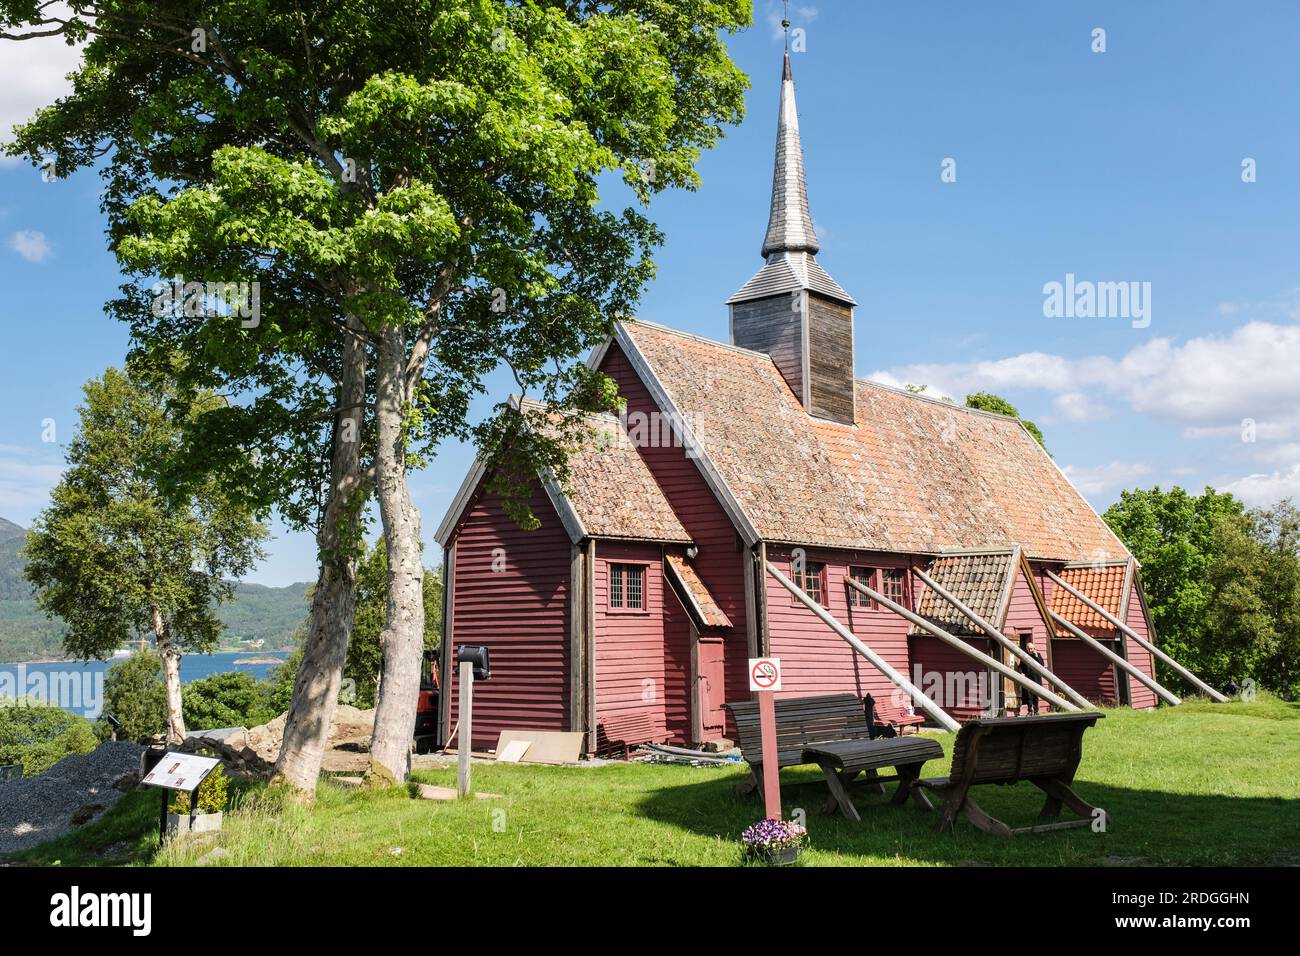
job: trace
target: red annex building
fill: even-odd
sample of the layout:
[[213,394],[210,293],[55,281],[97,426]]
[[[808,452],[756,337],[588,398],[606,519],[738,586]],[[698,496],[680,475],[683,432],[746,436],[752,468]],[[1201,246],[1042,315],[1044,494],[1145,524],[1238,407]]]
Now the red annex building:
[[[789,57],[782,78],[771,210],[761,269],[729,299],[730,343],[643,322],[621,323],[588,361],[617,381],[627,409],[619,416],[591,416],[595,438],[573,452],[569,488],[539,475],[530,501],[542,527],[523,532],[485,488],[481,464],[468,475],[436,535],[446,557],[441,732],[445,739],[457,704],[454,648],[464,643],[490,646],[493,678],[475,687],[473,747],[491,749],[503,729],[582,731],[587,754],[612,744],[664,741],[697,744],[729,737],[724,702],[748,699],[747,659],[768,654],[783,659],[783,697],[843,692],[872,697],[879,720],[912,725],[926,715],[888,670],[923,690],[952,721],[1018,707],[1022,688],[933,632],[934,628],[1012,666],[1011,643],[1034,641],[1047,667],[1081,699],[1146,708],[1156,704],[1151,652],[1115,622],[1148,640],[1150,621],[1135,560],[1020,422],[854,378],[854,299],[822,269],[807,197]],[[999,631],[1006,645],[976,626],[937,586]],[[848,630],[887,667],[856,651],[838,629]]]

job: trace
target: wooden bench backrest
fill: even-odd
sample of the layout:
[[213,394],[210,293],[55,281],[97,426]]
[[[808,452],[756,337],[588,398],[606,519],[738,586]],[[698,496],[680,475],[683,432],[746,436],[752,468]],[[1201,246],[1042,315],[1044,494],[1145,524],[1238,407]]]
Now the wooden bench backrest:
[[[777,751],[802,751],[806,744],[851,739],[869,739],[869,734],[862,700],[851,694],[838,694],[810,697],[781,699],[775,702]],[[746,760],[752,763],[761,762],[761,737],[757,701],[726,703],[735,720],[739,745]]]
[[965,724],[957,735],[949,780],[956,781],[969,778],[971,783],[1010,783],[1037,776],[1073,775],[1081,757],[1081,739],[1084,731],[1105,715],[1098,713],[1063,713],[1048,715],[974,720]]

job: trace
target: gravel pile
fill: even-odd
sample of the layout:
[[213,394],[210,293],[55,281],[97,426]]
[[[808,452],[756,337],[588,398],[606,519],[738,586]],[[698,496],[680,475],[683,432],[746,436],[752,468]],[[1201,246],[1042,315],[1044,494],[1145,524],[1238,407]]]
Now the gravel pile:
[[113,788],[113,783],[129,771],[138,770],[142,746],[129,742],[108,742],[89,754],[67,756],[44,773],[0,785],[0,856],[38,844],[62,835],[74,829],[73,815],[83,820],[90,814],[82,809],[97,805],[105,809],[111,807],[124,794]]

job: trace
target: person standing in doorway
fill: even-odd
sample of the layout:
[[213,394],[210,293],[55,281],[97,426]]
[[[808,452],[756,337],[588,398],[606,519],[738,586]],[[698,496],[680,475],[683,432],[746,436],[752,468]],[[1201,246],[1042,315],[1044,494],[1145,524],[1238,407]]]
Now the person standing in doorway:
[[[1026,707],[1026,715],[1033,715],[1038,713],[1039,707],[1039,696],[1026,689],[1021,691],[1022,701]],[[1042,667],[1044,660],[1037,650],[1035,642],[1032,636],[1028,636],[1022,643],[1022,649],[1035,661]],[[1017,670],[1036,685],[1041,686],[1042,680],[1038,673],[1023,659],[1018,664]]]

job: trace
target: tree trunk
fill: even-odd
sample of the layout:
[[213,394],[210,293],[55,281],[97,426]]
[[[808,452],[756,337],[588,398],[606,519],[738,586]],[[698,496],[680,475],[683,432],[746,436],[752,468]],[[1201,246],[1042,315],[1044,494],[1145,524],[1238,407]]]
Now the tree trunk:
[[169,625],[165,620],[160,609],[156,605],[152,609],[152,620],[157,648],[163,667],[167,714],[166,742],[168,746],[179,746],[183,743],[186,732],[183,716],[181,687],[179,673],[181,654],[172,638]]
[[404,335],[400,329],[384,329],[381,340],[376,378],[376,483],[388,563],[388,589],[385,626],[381,636],[383,656],[371,750],[371,774],[400,782],[408,776],[418,697],[424,631],[423,582],[419,514],[410,497],[406,479],[405,398],[405,370],[407,360]]
[[365,407],[366,352],[364,343],[349,335],[343,349],[343,364],[338,389],[340,410],[334,429],[329,492],[317,541],[321,565],[310,611],[308,631],[273,779],[287,783],[303,797],[313,798],[336,707],[355,610],[355,589],[361,509],[366,496],[360,481],[360,436]]

